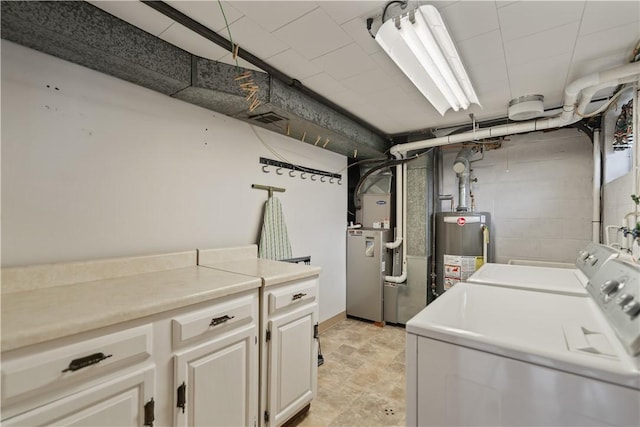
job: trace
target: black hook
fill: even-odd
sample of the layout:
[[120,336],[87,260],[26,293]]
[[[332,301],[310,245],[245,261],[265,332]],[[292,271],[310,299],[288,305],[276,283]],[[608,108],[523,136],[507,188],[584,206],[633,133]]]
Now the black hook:
[[269,166],[268,165],[264,165],[263,167],[262,165],[262,169],[264,173],[269,173],[271,172],[265,169]]
[[325,176],[322,176],[320,180],[321,182],[325,182]]
[[276,170],[276,174],[281,175],[282,175],[282,171],[281,173],[282,168],[277,168]]
[[301,179],[306,179],[305,175],[307,174],[304,172],[302,172],[300,176]]
[[291,177],[295,177],[294,172],[295,171],[289,171],[289,176]]
[[313,181],[316,181],[316,177],[315,179],[316,175],[314,173],[311,177],[312,182]]

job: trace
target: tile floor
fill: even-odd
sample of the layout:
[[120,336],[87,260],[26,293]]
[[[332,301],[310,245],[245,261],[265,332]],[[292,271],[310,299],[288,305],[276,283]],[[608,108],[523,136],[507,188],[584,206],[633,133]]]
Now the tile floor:
[[347,319],[326,330],[320,336],[322,351],[325,361],[318,369],[318,395],[312,402],[308,414],[296,424],[301,427],[312,426],[343,426],[347,427],[366,426],[404,426],[406,409],[405,388],[405,330],[401,327],[388,325],[380,328],[369,322]]

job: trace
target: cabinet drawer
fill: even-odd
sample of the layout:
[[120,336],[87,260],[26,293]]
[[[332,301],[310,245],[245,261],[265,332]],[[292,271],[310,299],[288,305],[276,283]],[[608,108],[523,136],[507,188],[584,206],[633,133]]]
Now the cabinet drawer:
[[278,311],[292,306],[296,306],[314,302],[317,298],[317,278],[304,280],[272,290],[266,289],[268,304],[269,315],[273,314]]
[[191,341],[208,338],[228,332],[237,328],[257,321],[257,295],[252,295],[232,299],[225,302],[217,303],[208,308],[187,314],[183,316],[179,316],[172,319],[173,339],[173,343],[174,347],[179,347]]
[[41,392],[68,384],[85,380],[146,359],[151,355],[152,341],[152,325],[145,325],[92,339],[85,340],[74,344],[62,346],[31,355],[10,360],[3,360],[1,371],[2,377],[2,397],[3,401],[34,391]]

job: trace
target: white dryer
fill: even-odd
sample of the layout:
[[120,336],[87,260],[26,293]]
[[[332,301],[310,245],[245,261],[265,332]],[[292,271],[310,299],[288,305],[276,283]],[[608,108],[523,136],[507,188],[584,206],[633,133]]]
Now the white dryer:
[[566,268],[489,263],[485,264],[466,280],[467,282],[486,285],[499,286],[570,295],[579,295],[586,296],[587,292],[585,288],[588,281],[601,267],[607,260],[619,257],[619,251],[604,245],[591,243],[578,253],[574,268]]
[[487,425],[496,426],[536,425],[558,426],[563,425],[640,425],[640,266],[610,259],[593,277],[587,286],[590,296],[563,295],[546,292],[528,292],[517,288],[459,283],[407,322],[407,426]]

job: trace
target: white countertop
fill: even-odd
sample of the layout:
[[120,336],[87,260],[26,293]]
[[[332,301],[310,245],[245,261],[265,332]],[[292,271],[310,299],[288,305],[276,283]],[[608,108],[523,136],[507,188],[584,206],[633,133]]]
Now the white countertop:
[[6,351],[111,325],[163,312],[261,287],[261,279],[231,272],[194,266],[84,282],[22,290],[18,286],[5,291],[3,286],[1,318],[1,349]]
[[257,258],[257,245],[250,245],[241,247],[218,249],[198,249],[198,265],[214,269],[260,278],[264,287],[275,285],[294,280],[302,279],[319,275],[321,271],[320,267],[294,263]]
[[200,266],[227,272],[236,273],[248,276],[260,278],[262,281],[262,286],[271,286],[294,280],[302,279],[319,275],[321,271],[321,267],[256,258],[243,259],[212,264],[200,264]]

